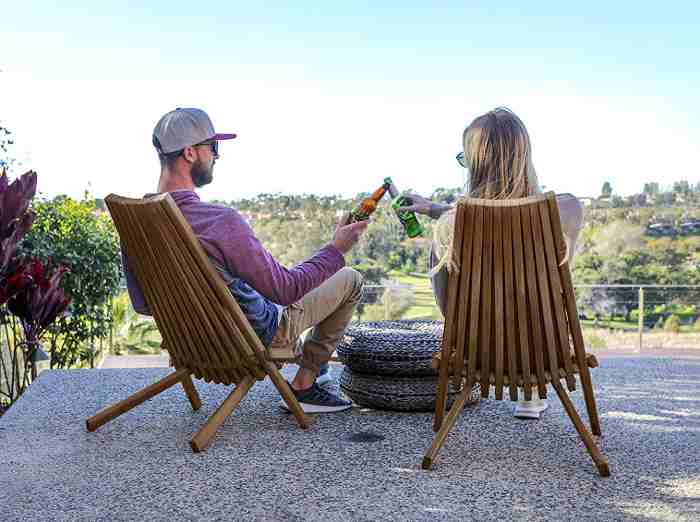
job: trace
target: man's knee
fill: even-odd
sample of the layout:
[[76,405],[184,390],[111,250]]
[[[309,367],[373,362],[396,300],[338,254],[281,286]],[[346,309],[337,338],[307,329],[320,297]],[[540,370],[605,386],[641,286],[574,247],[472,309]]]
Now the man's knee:
[[364,278],[361,273],[354,269],[349,267],[343,267],[340,272],[341,277],[344,279],[349,299],[352,300],[359,301],[361,296]]

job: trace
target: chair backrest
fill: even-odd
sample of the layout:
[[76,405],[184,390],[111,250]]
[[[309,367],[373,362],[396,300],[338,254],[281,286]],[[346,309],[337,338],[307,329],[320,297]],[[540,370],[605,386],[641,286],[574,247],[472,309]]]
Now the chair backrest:
[[186,220],[169,194],[161,194],[145,199],[132,199],[111,194],[105,199],[125,250],[129,264],[134,273],[175,367],[189,369],[197,378],[224,384],[239,383],[247,374],[261,380],[266,375],[261,366],[265,359],[263,346],[237,303],[212,264]]
[[488,200],[464,198],[458,203],[455,220],[442,355],[452,367],[454,385],[459,386],[465,377],[467,387],[479,382],[484,397],[493,385],[497,399],[503,399],[503,388],[507,386],[511,400],[518,400],[518,389],[522,389],[526,399],[530,399],[534,390],[542,398],[546,397],[546,384],[553,379],[565,379],[570,390],[575,388],[574,374],[586,363],[583,342],[572,283],[555,195],[551,192],[544,195],[512,200]]

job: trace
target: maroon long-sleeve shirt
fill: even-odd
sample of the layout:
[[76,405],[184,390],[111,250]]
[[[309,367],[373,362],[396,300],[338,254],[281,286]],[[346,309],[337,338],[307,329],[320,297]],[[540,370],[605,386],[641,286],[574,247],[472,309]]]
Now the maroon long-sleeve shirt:
[[[277,326],[280,307],[287,306],[299,300],[307,293],[317,287],[345,265],[343,254],[332,244],[328,244],[307,260],[291,268],[281,266],[262,245],[244,218],[235,210],[226,206],[203,202],[193,190],[178,190],[170,193],[213,263],[265,345],[269,345]],[[128,265],[128,259],[124,258],[124,265],[129,293],[134,309],[141,313],[149,313],[142,291]]]

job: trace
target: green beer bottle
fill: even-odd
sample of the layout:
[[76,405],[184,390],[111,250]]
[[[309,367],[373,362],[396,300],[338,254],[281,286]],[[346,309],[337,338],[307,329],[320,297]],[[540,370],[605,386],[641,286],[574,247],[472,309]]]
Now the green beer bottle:
[[392,200],[391,206],[395,211],[399,220],[403,226],[409,238],[415,238],[423,235],[424,230],[413,211],[401,211],[398,209],[402,206],[411,204],[410,198],[400,195],[398,190],[389,176],[384,179],[384,184],[388,186],[388,190]]

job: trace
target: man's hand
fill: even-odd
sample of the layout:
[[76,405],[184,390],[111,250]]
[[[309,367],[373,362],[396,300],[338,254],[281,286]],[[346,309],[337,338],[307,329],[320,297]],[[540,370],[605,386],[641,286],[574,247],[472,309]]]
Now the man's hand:
[[332,243],[341,253],[346,254],[357,242],[369,223],[369,221],[362,221],[350,224],[347,224],[350,217],[349,213],[343,216],[339,222],[339,225],[336,229],[333,235]]

